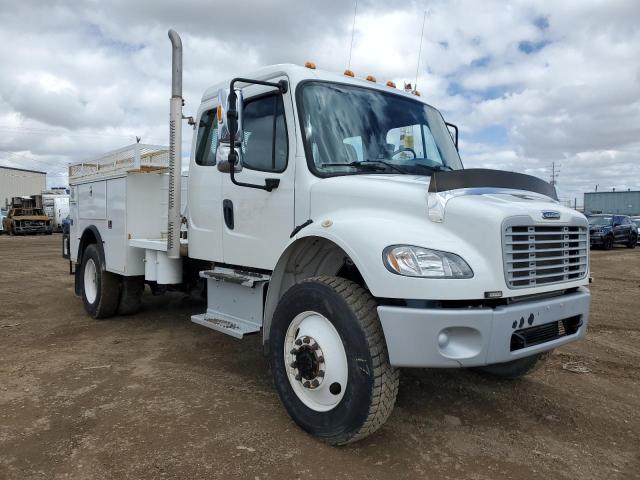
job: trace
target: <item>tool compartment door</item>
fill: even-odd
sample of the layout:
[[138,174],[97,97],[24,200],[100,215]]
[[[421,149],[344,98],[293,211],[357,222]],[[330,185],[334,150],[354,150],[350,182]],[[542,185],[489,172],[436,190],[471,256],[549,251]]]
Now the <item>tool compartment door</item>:
[[104,220],[106,217],[106,181],[99,181],[78,185],[79,218],[83,219]]

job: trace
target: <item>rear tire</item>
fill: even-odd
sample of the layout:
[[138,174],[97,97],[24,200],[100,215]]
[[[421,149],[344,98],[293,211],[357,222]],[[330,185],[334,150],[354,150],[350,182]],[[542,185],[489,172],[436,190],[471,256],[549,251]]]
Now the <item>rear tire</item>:
[[542,353],[536,354],[508,362],[499,364],[495,364],[476,368],[477,371],[505,380],[514,380],[532,373],[541,368],[550,356],[552,351],[548,351]]
[[80,276],[82,297],[85,309],[90,316],[95,319],[106,318],[114,315],[118,308],[121,284],[119,276],[105,270],[103,262],[95,244],[90,244],[84,251],[82,257],[82,263]]
[[[339,277],[321,276],[302,281],[289,289],[281,299],[275,311],[269,337],[269,354],[275,384],[281,400],[290,416],[303,430],[332,445],[343,445],[364,438],[380,428],[392,412],[398,389],[400,371],[390,366],[385,340],[377,312],[377,305],[371,294],[354,282]],[[304,384],[318,381],[322,382],[310,388]]]
[[629,243],[627,243],[627,248],[633,249],[637,247],[636,246],[638,241],[637,233],[636,235],[631,234],[633,235],[630,236]]

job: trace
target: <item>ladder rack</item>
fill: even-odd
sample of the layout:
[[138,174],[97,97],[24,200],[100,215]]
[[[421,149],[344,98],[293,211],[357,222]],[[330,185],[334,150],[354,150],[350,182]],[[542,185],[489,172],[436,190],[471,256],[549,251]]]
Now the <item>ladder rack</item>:
[[69,183],[72,184],[114,177],[123,176],[131,172],[154,172],[166,169],[169,165],[169,148],[165,146],[142,144],[137,143],[126,147],[106,153],[90,160],[69,165]]

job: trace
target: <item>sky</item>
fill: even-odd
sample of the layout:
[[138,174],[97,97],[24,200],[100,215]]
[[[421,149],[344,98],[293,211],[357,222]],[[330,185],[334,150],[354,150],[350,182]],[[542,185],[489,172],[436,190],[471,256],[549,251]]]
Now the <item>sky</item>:
[[[464,166],[503,169],[535,175],[549,181],[554,161],[560,199],[581,204],[583,191],[640,189],[640,2],[635,0],[577,1],[390,1],[358,0],[350,68],[359,76],[373,75],[380,81],[415,82],[423,14],[427,13],[417,85],[423,97],[460,128],[460,150]],[[48,171],[48,186],[65,186],[67,165],[133,143],[138,135],[144,143],[167,145],[171,50],[166,30],[173,27],[181,34],[184,47],[185,115],[194,114],[204,90],[210,85],[269,64],[315,62],[320,69],[342,73],[348,64],[355,5],[352,0],[244,0],[226,1],[98,0],[76,1],[0,0],[0,165]],[[187,155],[191,146],[186,137],[184,148]]]

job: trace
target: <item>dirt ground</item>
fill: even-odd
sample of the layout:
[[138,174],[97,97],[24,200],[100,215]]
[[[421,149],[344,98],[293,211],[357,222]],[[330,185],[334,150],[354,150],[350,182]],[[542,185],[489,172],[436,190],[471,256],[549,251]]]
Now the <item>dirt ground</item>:
[[396,408],[386,425],[375,435],[353,445],[337,449],[318,442],[297,428],[280,404],[262,354],[258,335],[239,341],[189,322],[190,315],[205,308],[178,295],[155,297],[145,293],[143,313],[96,322],[86,316],[80,298],[75,297],[67,263],[60,257],[60,237],[0,237],[0,479],[62,478],[87,479],[225,478],[274,479],[314,478],[549,479],[583,479],[640,478],[640,249],[617,248],[609,252],[592,252],[593,298],[589,332],[584,340],[557,350],[543,369],[517,382],[499,382],[462,370],[403,370]]

